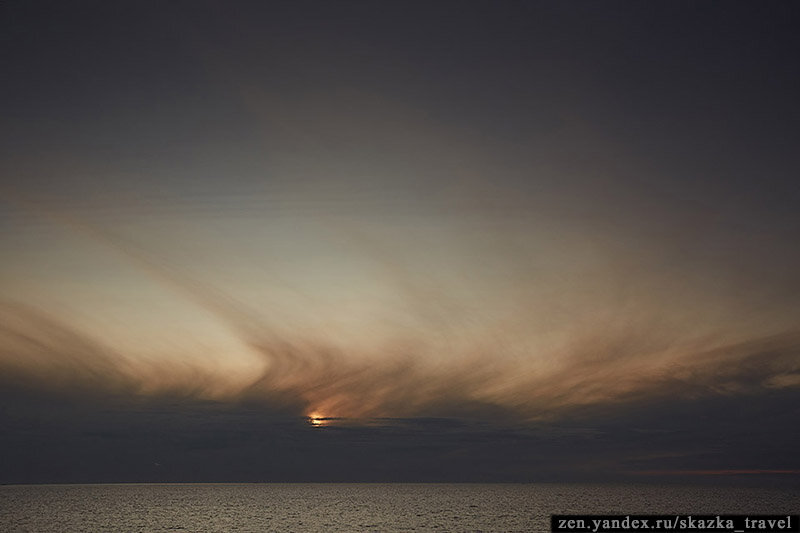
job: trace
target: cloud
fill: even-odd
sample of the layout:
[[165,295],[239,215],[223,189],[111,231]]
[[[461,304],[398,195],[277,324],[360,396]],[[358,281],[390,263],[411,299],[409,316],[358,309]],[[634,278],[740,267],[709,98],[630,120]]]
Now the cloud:
[[[655,348],[636,342],[636,332],[607,332],[604,337],[588,336],[580,342],[573,341],[552,356],[560,361],[550,369],[490,352],[492,347],[439,360],[422,341],[386,344],[378,353],[349,353],[341,347],[307,337],[280,335],[270,328],[254,329],[254,321],[237,323],[238,312],[225,315],[226,320],[239,326],[237,333],[264,361],[263,372],[235,389],[220,372],[199,362],[171,357],[143,359],[128,355],[30,307],[6,303],[0,307],[0,360],[6,385],[28,384],[46,389],[121,393],[133,395],[174,394],[238,401],[255,401],[293,410],[299,415],[316,412],[323,416],[356,419],[423,416],[466,416],[481,419],[551,419],[588,406],[646,402],[654,398],[694,398],[756,395],[776,389],[795,388],[800,370],[800,334],[794,332],[709,348],[677,345]],[[219,304],[214,312],[226,313]]]
[[398,296],[385,307],[384,327],[367,342],[354,343],[346,336],[295,325],[278,325],[281,307],[254,308],[221,287],[193,275],[137,243],[42,203],[22,202],[42,216],[115,252],[153,283],[209,315],[260,362],[246,379],[234,379],[212,361],[168,352],[148,359],[131,353],[129,347],[109,344],[100,332],[86,333],[44,310],[11,302],[0,304],[0,361],[5,383],[80,393],[90,391],[143,396],[171,394],[235,402],[256,402],[299,415],[366,421],[377,418],[448,417],[534,421],[556,419],[591,407],[645,403],[657,398],[692,399],[722,396],[749,396],[798,387],[800,371],[800,330],[768,335],[753,327],[739,331],[709,328],[694,323],[671,301],[661,310],[657,291],[633,274],[625,288],[602,276],[573,290],[561,282],[551,294],[531,290],[523,283],[510,301],[486,303],[487,310],[470,307],[447,282],[463,282],[455,272],[448,281],[431,271],[418,271],[389,247],[359,236],[356,246]]

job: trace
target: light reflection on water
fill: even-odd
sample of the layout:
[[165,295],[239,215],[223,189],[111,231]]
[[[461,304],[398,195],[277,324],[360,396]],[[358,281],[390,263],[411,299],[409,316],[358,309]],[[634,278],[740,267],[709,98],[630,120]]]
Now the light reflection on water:
[[684,514],[787,513],[798,511],[799,489],[722,488],[636,485],[493,484],[119,484],[115,485],[25,485],[0,487],[0,530],[12,532],[180,531],[207,532],[238,532],[423,531],[549,531],[549,515],[558,513],[615,514],[680,513]]

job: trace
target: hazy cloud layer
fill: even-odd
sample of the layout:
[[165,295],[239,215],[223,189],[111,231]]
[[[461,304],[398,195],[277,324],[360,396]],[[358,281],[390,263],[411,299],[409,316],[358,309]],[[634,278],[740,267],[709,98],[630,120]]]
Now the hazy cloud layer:
[[711,396],[749,396],[780,389],[798,387],[800,371],[800,334],[794,332],[724,345],[714,339],[701,342],[656,346],[642,340],[637,330],[609,331],[602,335],[573,336],[566,346],[556,346],[551,353],[510,357],[506,352],[515,346],[480,344],[462,353],[452,353],[446,358],[435,358],[435,350],[449,349],[447,343],[426,346],[424,338],[388,343],[375,353],[348,352],[346,347],[309,338],[283,336],[249,322],[238,322],[234,314],[223,312],[225,320],[235,325],[238,338],[263,359],[262,371],[255,368],[249,382],[234,387],[224,372],[189,358],[140,359],[25,306],[5,304],[2,309],[2,351],[0,357],[5,383],[70,393],[148,395],[178,394],[201,398],[261,401],[294,409],[298,414],[348,418],[431,416],[462,416],[485,418],[550,419],[581,406],[645,401],[661,397],[696,399]]

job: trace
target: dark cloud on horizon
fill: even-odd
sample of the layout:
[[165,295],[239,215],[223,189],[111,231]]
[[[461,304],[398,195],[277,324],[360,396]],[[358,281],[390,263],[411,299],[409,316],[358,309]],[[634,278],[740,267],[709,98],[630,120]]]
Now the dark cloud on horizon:
[[[205,402],[186,398],[104,399],[101,405],[92,401],[3,392],[2,483],[76,482],[143,482],[430,481],[587,482],[636,481],[780,484],[797,482],[797,475],[776,473],[800,470],[793,444],[797,438],[798,394],[796,388],[743,397],[656,402],[548,423],[516,424],[445,418],[384,419],[356,425],[340,423],[322,427],[309,424],[304,418],[272,413],[262,405]],[[694,471],[738,471],[765,471],[760,476],[734,475],[723,476],[679,474]]]

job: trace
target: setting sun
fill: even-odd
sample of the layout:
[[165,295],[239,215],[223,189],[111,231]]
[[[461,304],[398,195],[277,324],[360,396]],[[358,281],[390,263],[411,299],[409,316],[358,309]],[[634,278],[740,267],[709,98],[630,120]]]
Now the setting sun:
[[327,419],[324,415],[317,411],[312,411],[308,416],[309,423],[314,426],[322,426],[326,425]]

